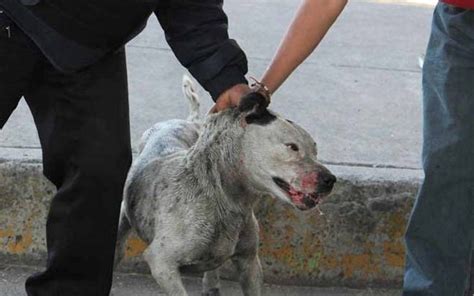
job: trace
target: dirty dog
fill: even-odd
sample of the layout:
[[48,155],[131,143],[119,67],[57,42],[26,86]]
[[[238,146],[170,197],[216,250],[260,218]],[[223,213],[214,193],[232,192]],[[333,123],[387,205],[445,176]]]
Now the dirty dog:
[[198,97],[189,78],[185,77],[182,82],[185,95],[190,101],[191,111],[188,120],[172,120],[158,123],[144,133],[139,148],[140,152],[129,173],[125,188],[120,221],[116,264],[121,259],[127,234],[131,228],[149,245],[143,255],[160,287],[169,295],[187,295],[180,276],[181,271],[204,272],[203,295],[219,295],[219,277],[218,268],[229,259],[236,265],[244,295],[260,295],[263,281],[262,271],[258,256],[258,225],[252,208],[257,200],[269,195],[288,203],[300,210],[312,209],[330,192],[336,179],[329,170],[317,161],[317,150],[315,142],[307,132],[297,125],[268,110],[265,98],[256,92],[244,97],[239,107],[208,115],[201,123]]

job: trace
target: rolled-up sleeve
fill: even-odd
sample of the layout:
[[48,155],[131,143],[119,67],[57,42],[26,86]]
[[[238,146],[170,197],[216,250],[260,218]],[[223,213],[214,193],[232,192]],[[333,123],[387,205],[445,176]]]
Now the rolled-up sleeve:
[[220,0],[167,0],[164,4],[159,6],[155,12],[164,30],[167,41],[178,59],[210,94],[214,100],[227,89],[239,83],[248,83],[244,76],[247,72],[247,60],[245,54],[234,39],[229,39],[228,32],[228,19],[222,8],[224,2]]

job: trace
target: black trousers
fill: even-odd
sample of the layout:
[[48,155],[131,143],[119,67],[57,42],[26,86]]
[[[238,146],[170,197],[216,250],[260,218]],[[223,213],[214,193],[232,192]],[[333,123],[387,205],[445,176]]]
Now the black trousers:
[[75,74],[65,74],[55,70],[29,39],[16,27],[12,26],[9,35],[4,27],[0,27],[0,130],[21,98],[25,98],[34,118],[42,146],[44,174],[58,189],[52,201],[47,221],[47,239],[48,257],[46,270],[29,278],[26,283],[26,289],[29,296],[105,296],[109,294],[111,284],[116,234],[123,187],[131,161],[129,118],[125,53],[123,49],[110,55],[92,67]]

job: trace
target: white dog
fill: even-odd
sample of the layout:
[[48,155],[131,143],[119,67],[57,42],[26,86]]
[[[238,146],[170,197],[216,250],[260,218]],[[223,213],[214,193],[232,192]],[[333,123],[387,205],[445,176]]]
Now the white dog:
[[118,242],[118,262],[123,252],[126,235],[132,227],[149,246],[143,254],[153,276],[164,291],[169,295],[187,295],[180,276],[180,271],[187,270],[205,272],[203,283],[203,295],[219,295],[219,280],[218,267],[231,258],[239,273],[241,286],[245,295],[260,295],[263,280],[261,267],[258,256],[258,226],[253,210],[254,202],[266,195],[272,195],[302,210],[314,208],[332,189],[336,179],[325,167],[318,162],[316,144],[309,134],[299,126],[266,109],[266,100],[259,93],[252,93],[244,97],[239,107],[208,116],[200,123],[198,98],[189,77],[183,80],[185,96],[190,100],[191,114],[187,120],[172,120],[159,123],[144,133],[140,147],[140,153],[130,170],[124,192]]

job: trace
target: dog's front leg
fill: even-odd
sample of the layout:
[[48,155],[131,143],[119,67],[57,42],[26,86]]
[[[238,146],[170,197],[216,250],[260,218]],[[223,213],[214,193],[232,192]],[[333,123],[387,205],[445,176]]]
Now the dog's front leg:
[[220,283],[219,270],[218,268],[216,269],[211,271],[205,272],[203,279],[203,287],[202,296],[217,296],[221,295],[220,292]]
[[236,247],[236,253],[232,259],[233,262],[240,276],[240,280],[241,287],[245,296],[260,296],[263,284],[263,274],[261,265],[259,260],[258,253],[259,238],[258,237],[258,223],[253,212],[252,215],[240,234],[239,241]]
[[180,273],[177,264],[168,255],[172,252],[167,252],[166,249],[162,248],[158,251],[157,245],[159,244],[155,241],[147,247],[143,255],[150,268],[152,275],[159,285],[164,291],[167,295],[172,296],[186,296],[188,295],[186,291],[182,282]]
[[263,284],[263,274],[261,265],[257,253],[253,256],[238,256],[233,258],[233,262],[235,265],[240,276],[239,280],[244,296],[260,296]]

